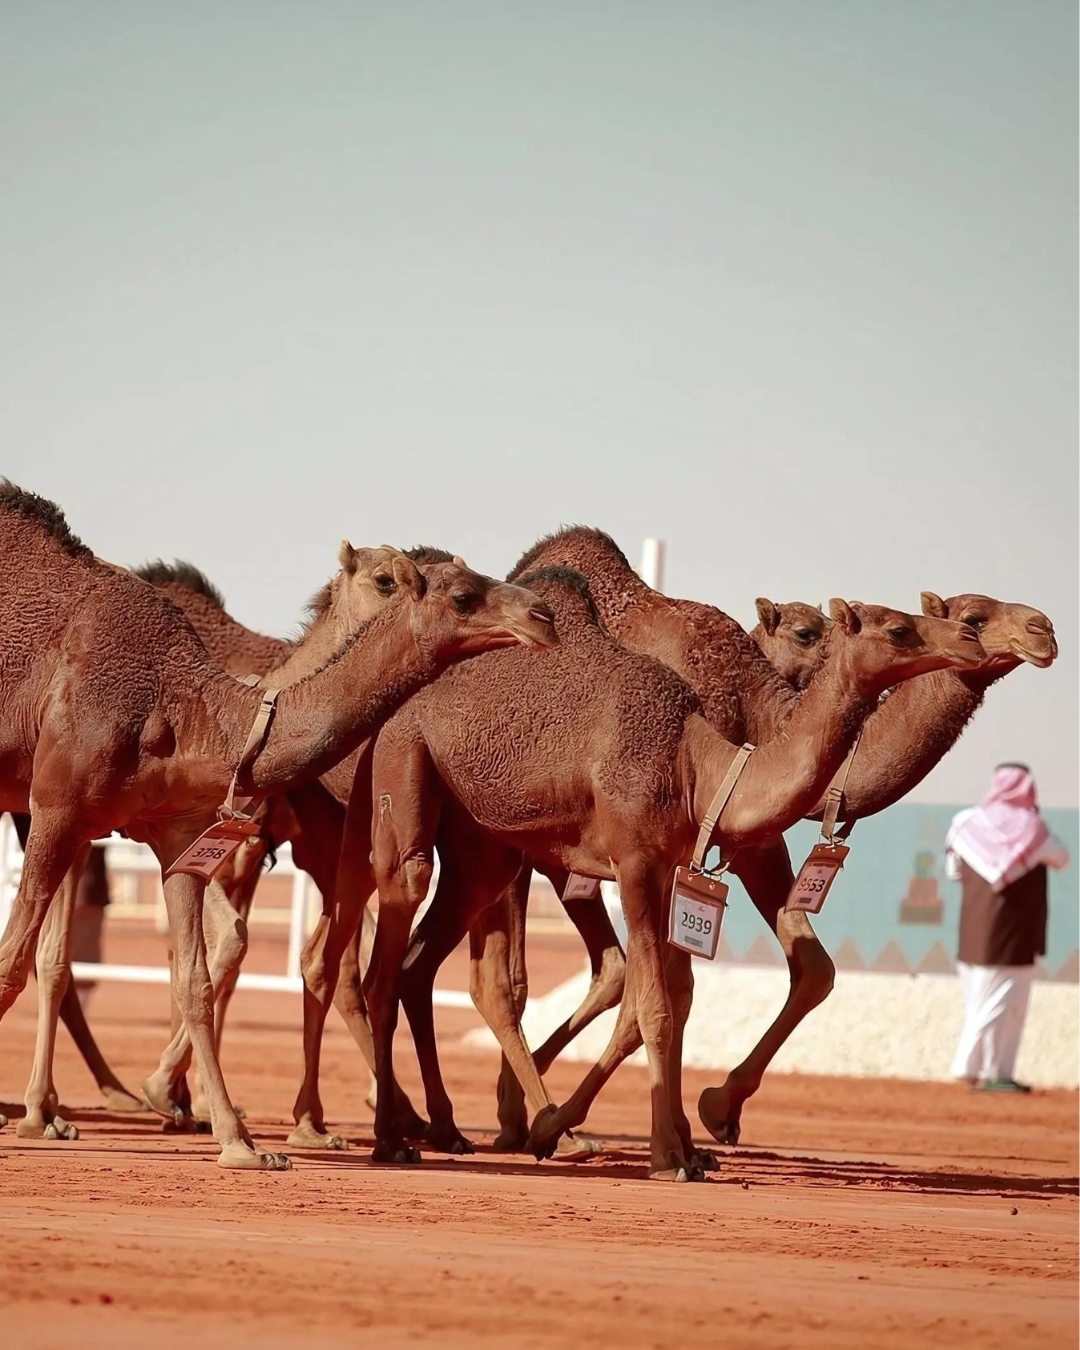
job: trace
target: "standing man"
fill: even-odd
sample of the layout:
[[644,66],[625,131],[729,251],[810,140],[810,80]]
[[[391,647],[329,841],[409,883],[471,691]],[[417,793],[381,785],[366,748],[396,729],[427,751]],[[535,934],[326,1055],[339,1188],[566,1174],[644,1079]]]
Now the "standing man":
[[1069,861],[1068,851],[1050,832],[1038,810],[1035,782],[1027,766],[1010,763],[997,766],[989,792],[978,806],[956,814],[946,840],[946,873],[962,885],[958,970],[967,1015],[952,1069],[953,1075],[984,1091],[1027,1093],[1031,1088],[1016,1081],[1013,1072],[1027,1010],[1036,957],[1045,954],[1047,917],[1047,867],[1063,868]]

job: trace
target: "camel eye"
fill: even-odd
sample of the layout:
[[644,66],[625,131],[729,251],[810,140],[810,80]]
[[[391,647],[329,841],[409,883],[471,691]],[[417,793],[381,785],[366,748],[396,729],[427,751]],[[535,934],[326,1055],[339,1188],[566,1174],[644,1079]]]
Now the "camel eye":
[[908,637],[908,630],[904,627],[894,627],[889,630],[889,637],[895,642],[902,642]]
[[381,593],[388,594],[393,592],[395,588],[395,582],[392,576],[385,574],[380,574],[373,579],[376,587]]
[[973,628],[978,629],[985,625],[986,619],[983,617],[973,615],[969,615],[962,618],[961,622]]
[[794,630],[794,635],[798,642],[804,645],[809,645],[815,640],[817,635],[812,630],[805,628]]
[[458,593],[452,597],[452,603],[455,610],[459,615],[466,615],[473,609],[473,597],[467,593]]

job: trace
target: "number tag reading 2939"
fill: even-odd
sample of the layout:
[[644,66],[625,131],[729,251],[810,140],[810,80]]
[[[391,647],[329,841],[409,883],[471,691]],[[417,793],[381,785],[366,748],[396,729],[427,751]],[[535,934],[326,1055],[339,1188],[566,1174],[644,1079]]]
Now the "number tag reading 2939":
[[798,910],[815,914],[820,912],[833,882],[850,850],[844,845],[819,844],[814,847],[802,867],[788,897],[786,910]]
[[671,902],[668,941],[679,948],[712,961],[716,956],[728,889],[721,881],[679,866],[675,874]]

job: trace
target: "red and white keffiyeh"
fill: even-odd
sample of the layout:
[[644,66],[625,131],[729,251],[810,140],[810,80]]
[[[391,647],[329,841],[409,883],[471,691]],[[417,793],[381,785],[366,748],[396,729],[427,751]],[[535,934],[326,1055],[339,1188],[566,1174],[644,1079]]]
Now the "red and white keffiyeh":
[[1034,778],[1027,770],[1014,766],[1002,766],[995,771],[990,791],[977,807],[956,815],[946,841],[946,849],[962,859],[998,892],[1036,866],[1051,834],[1039,814]]

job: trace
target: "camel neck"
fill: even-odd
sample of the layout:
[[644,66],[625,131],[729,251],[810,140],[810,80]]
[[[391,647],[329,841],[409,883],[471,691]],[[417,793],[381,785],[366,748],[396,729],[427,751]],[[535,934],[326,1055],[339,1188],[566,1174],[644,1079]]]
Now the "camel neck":
[[[360,632],[335,658],[314,674],[282,689],[264,748],[251,767],[248,782],[240,785],[264,794],[298,786],[318,778],[370,736],[409,697],[438,673],[442,663],[416,646],[411,627],[413,602],[400,597]],[[261,695],[236,685],[227,702],[228,740],[233,763],[237,762]]]
[[[839,650],[819,670],[783,725],[783,734],[759,745],[743,772],[720,822],[724,842],[733,847],[763,842],[790,827],[818,801],[847,754],[876,700],[862,692],[847,650]],[[734,748],[717,736],[711,742],[706,762],[695,765],[694,815],[700,822],[730,763]]]
[[918,676],[894,688],[867,720],[844,790],[844,816],[852,819],[877,813],[896,802],[926,777],[954,744],[982,702],[987,688],[1005,673],[961,672],[942,670]]
[[283,651],[281,662],[266,672],[263,683],[277,687],[284,687],[314,675],[342,651],[353,635],[339,620],[332,609],[327,609],[312,620],[299,640]]

